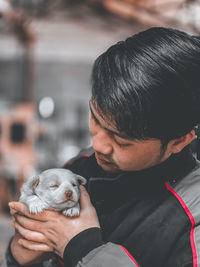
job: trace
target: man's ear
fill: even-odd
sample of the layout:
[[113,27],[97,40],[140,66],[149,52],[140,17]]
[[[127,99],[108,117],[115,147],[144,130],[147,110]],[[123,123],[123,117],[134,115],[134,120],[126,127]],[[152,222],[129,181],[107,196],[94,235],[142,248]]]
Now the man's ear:
[[177,153],[181,152],[184,148],[185,147],[192,142],[195,137],[195,131],[193,130],[192,129],[189,133],[179,138],[172,140],[169,142],[170,146],[171,153]]

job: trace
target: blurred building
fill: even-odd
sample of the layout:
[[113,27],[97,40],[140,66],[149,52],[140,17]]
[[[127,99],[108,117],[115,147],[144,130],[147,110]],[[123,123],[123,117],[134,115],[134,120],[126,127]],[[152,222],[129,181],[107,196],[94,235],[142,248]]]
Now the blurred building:
[[[0,179],[9,193],[4,194],[0,192],[0,197],[5,200],[2,204],[4,210],[9,199],[18,198],[19,190],[22,182],[31,176],[47,168],[62,166],[70,158],[76,155],[84,147],[89,146],[91,141],[88,128],[89,116],[88,102],[90,98],[90,76],[93,62],[97,56],[113,43],[139,30],[140,26],[137,22],[133,25],[114,16],[110,17],[106,15],[102,20],[101,14],[96,14],[86,6],[82,6],[80,10],[63,8],[49,14],[40,16],[31,14],[28,20],[19,14],[0,18],[0,96],[3,100],[0,104]],[[21,28],[36,40],[27,46],[27,38],[21,33]]]

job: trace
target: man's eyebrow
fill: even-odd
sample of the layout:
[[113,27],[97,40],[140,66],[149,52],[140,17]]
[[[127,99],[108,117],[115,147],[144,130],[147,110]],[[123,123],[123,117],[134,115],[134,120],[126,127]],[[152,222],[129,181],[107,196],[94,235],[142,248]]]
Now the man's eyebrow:
[[113,135],[115,135],[121,138],[126,139],[125,137],[117,132],[111,130],[101,125],[101,123],[99,121],[96,117],[91,107],[91,105],[89,105],[90,111],[92,115],[92,116],[97,124],[99,124],[102,128],[108,132]]

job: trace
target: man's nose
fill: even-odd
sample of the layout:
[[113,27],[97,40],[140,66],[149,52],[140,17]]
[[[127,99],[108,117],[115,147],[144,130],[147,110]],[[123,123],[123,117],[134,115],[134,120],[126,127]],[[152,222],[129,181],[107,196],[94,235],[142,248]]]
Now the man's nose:
[[105,155],[108,155],[112,153],[113,151],[113,150],[110,138],[104,131],[100,131],[92,137],[92,144],[93,148],[95,151]]

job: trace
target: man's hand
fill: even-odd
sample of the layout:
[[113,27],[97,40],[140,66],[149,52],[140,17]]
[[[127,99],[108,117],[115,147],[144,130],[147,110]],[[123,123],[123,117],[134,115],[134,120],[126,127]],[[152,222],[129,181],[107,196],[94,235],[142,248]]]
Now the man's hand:
[[81,211],[79,217],[67,217],[60,213],[55,211],[46,210],[39,214],[30,214],[27,207],[23,203],[17,202],[13,202],[8,206],[18,212],[14,214],[15,220],[14,225],[13,225],[23,238],[19,239],[18,243],[24,247],[31,250],[39,251],[54,252],[63,257],[64,250],[69,241],[75,236],[84,230],[94,227],[100,227],[96,211],[92,205],[88,194],[85,188],[81,185],[81,194],[80,201]]
[[11,251],[13,256],[17,262],[21,265],[26,265],[38,263],[50,258],[52,253],[46,253],[39,251],[32,251],[28,249],[25,248],[18,243],[19,239],[23,238],[17,231],[11,243]]

